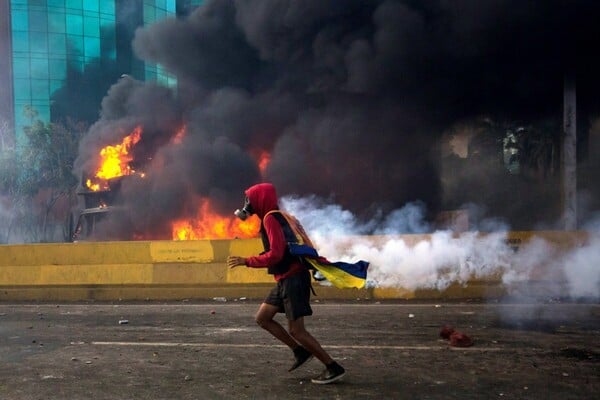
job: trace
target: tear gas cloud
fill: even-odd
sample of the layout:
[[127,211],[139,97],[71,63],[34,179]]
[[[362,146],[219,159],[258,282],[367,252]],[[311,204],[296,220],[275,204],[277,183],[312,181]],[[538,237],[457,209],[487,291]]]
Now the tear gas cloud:
[[[364,231],[374,228],[358,222],[351,212],[321,199],[309,198],[285,197],[282,201],[282,207],[298,217],[322,255],[329,259],[353,262],[363,259],[371,261],[368,277],[370,285],[378,287],[404,288],[413,290],[425,288],[443,290],[453,283],[466,285],[469,280],[494,276],[500,277],[510,296],[522,298],[535,296],[530,290],[529,283],[533,281],[543,285],[543,290],[536,295],[545,298],[600,299],[600,289],[600,230],[594,230],[598,223],[590,223],[589,238],[586,243],[566,252],[562,252],[543,238],[536,237],[520,246],[516,253],[507,242],[506,232],[501,229],[482,235],[476,231],[455,235],[449,231],[435,231],[429,235],[421,235],[421,223],[414,223],[423,220],[423,210],[411,204],[389,214],[383,222],[384,226],[416,227],[414,231],[407,230],[408,235],[362,236]],[[378,221],[372,221],[369,225],[379,225]]]

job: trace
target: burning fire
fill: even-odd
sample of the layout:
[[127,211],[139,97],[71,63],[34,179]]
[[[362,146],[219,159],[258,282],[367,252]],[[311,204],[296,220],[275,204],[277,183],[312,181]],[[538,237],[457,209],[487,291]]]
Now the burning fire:
[[268,152],[264,151],[263,151],[260,156],[259,158],[258,165],[260,171],[263,176],[265,172],[267,167],[270,162],[271,158],[271,156]]
[[235,217],[224,217],[213,212],[208,198],[200,201],[200,206],[197,219],[193,220],[178,220],[172,223],[172,236],[173,240],[191,240],[214,239],[247,238],[251,238],[256,236],[259,230],[260,222],[257,217],[253,216],[245,221],[241,221]]
[[139,126],[133,130],[133,132],[124,138],[121,143],[113,146],[107,146],[101,149],[100,154],[100,165],[94,177],[100,179],[96,180],[88,179],[86,182],[86,186],[93,191],[105,190],[109,188],[107,181],[110,179],[135,173],[129,164],[134,159],[129,153],[131,148],[140,141],[143,127]]
[[174,137],[172,139],[172,143],[177,144],[181,144],[185,135],[186,135],[186,129],[187,129],[186,125],[183,125],[176,133]]
[[271,160],[271,155],[267,150],[259,149],[255,149],[250,151],[250,153],[256,161],[258,167],[261,174],[262,175],[264,176],[266,169],[269,164]]
[[[243,222],[234,216],[226,217],[220,215],[214,211],[208,199],[200,199],[196,218],[190,219],[182,219],[174,220],[171,224],[172,240],[181,240],[225,239],[236,238],[251,238],[257,236],[260,226],[260,220],[254,216]],[[92,191],[109,190],[108,180],[137,173],[130,165],[134,157],[130,154],[131,148],[141,140],[142,127],[138,126],[118,144],[102,148],[99,154],[100,158],[99,167],[93,178],[86,180],[86,186]],[[251,153],[256,160],[260,172],[264,173],[271,159],[270,153],[265,150],[258,150]],[[171,140],[173,144],[181,144],[186,132],[185,124],[175,134]],[[100,207],[107,207],[105,203]]]

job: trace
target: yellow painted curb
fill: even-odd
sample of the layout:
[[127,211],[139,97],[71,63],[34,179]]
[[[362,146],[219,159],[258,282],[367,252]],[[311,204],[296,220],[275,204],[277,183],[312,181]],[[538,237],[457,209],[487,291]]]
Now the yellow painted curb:
[[[170,299],[226,297],[238,298],[243,297],[263,298],[274,283],[273,277],[267,274],[266,269],[254,269],[241,266],[233,269],[226,268],[227,255],[252,256],[262,251],[261,241],[257,239],[230,240],[177,241],[97,242],[38,244],[0,245],[0,300],[66,300],[101,299],[105,300],[126,299]],[[394,288],[338,289],[314,283],[318,298],[353,299],[416,299],[497,297],[505,294],[499,275],[470,280],[466,285],[454,284],[443,290]],[[536,237],[544,239],[561,249],[568,249],[585,244],[589,236],[584,232],[509,232],[507,242],[516,249]],[[410,246],[430,240],[431,235],[404,235],[396,236]],[[387,238],[382,236],[370,236],[351,239],[379,243]]]

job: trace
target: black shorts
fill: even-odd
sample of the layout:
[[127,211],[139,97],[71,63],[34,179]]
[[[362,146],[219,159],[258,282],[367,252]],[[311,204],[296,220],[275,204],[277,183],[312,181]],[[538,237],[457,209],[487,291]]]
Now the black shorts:
[[266,303],[278,307],[278,312],[285,313],[288,320],[292,321],[301,317],[313,315],[312,309],[310,305],[311,283],[311,277],[309,271],[304,271],[299,273],[278,281],[276,286],[272,290],[264,301]]

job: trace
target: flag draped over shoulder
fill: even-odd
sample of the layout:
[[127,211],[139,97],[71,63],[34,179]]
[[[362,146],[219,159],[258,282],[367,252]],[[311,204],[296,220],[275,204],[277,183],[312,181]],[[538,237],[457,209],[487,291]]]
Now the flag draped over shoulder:
[[318,271],[329,281],[335,286],[339,288],[362,288],[365,286],[367,274],[368,262],[362,260],[355,263],[335,262],[331,262],[323,257],[314,258],[306,257],[304,258],[312,267]]
[[355,263],[337,262],[331,262],[324,257],[320,256],[314,247],[304,244],[288,243],[288,247],[292,255],[302,257],[307,264],[312,268],[318,271],[329,281],[338,288],[362,288],[366,285],[367,271],[370,262],[361,260]]
[[337,262],[332,262],[319,255],[298,221],[292,216],[280,211],[272,212],[282,226],[289,250],[291,254],[302,258],[309,267],[318,271],[337,288],[362,288],[366,285],[367,271],[370,262],[362,260],[355,263]]

